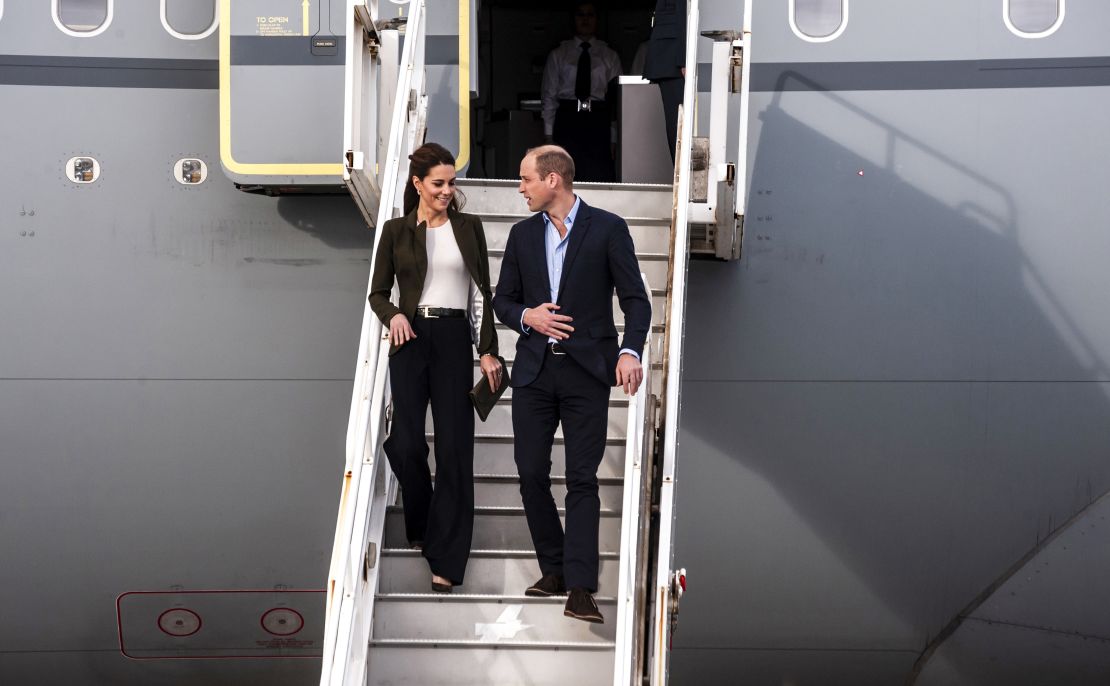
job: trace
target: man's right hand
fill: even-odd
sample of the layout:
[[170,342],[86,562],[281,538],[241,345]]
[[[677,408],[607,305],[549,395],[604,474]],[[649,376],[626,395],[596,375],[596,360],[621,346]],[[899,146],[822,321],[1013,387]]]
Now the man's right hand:
[[559,340],[566,340],[575,329],[568,323],[574,320],[570,316],[554,314],[561,307],[553,303],[544,303],[526,310],[523,317],[524,324],[540,334]]
[[399,313],[390,318],[389,329],[389,333],[391,344],[395,346],[399,346],[416,337],[408,319],[403,313]]

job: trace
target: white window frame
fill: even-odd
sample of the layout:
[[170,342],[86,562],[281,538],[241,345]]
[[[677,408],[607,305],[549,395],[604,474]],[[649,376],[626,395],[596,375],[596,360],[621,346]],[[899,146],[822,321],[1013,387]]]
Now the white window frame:
[[214,11],[213,22],[207,29],[202,32],[194,34],[187,34],[176,31],[168,22],[167,5],[168,0],[160,0],[160,20],[165,30],[172,36],[181,40],[200,40],[206,38],[214,33],[218,28],[220,16],[220,3],[224,0],[213,0],[214,4]]
[[[90,155],[76,155],[67,161],[65,167],[65,172],[70,182],[79,185],[90,185],[96,183],[100,178],[102,169],[98,160]],[[79,181],[74,179],[75,166],[77,159],[88,159],[92,161],[93,165],[93,178],[88,181]]]
[[1002,8],[1003,21],[1010,32],[1019,37],[1033,39],[1046,37],[1054,33],[1062,24],[1065,16],[1066,0],[1057,0],[1058,8],[1058,15],[1056,21],[1046,30],[1039,32],[1029,32],[1023,31],[1015,26],[1012,22],[1010,15],[1010,8],[1011,0],[1002,0],[1003,10]]
[[788,0],[788,17],[790,28],[797,37],[805,41],[813,43],[823,43],[832,41],[839,37],[846,29],[849,19],[849,0],[840,0],[842,8],[842,19],[838,28],[831,35],[819,37],[812,36],[804,32],[797,26],[796,19],[796,5],[795,0]]
[[[188,187],[192,187],[201,185],[208,179],[208,166],[206,162],[199,157],[188,157],[177,160],[174,165],[171,172],[177,182],[182,185]],[[195,160],[200,162],[201,166],[201,180],[195,183],[187,183],[182,179],[183,165],[186,160]]]
[[90,31],[79,31],[71,29],[64,24],[60,19],[59,8],[60,0],[51,0],[51,4],[52,18],[58,29],[68,36],[80,38],[90,38],[101,34],[111,25],[114,15],[114,0],[106,0],[107,6],[107,13],[104,21],[96,28]]

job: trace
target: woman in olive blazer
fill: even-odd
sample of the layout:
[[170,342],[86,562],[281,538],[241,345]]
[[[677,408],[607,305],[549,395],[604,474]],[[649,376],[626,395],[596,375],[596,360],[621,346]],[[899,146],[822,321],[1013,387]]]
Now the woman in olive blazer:
[[[410,156],[409,182],[405,188],[404,217],[392,219],[382,226],[369,299],[372,310],[389,330],[391,344],[389,358],[393,411],[391,430],[383,448],[402,489],[406,532],[411,545],[421,548],[432,572],[432,590],[449,593],[454,585],[462,584],[471,546],[474,507],[473,478],[474,413],[468,393],[473,382],[472,344],[479,354],[482,373],[492,388],[499,386],[502,369],[498,359],[486,242],[480,218],[460,212],[455,189],[454,157],[444,147],[428,142]],[[429,467],[425,423],[429,401],[432,409],[436,468],[434,488]],[[400,292],[397,305],[389,300],[395,281]]]

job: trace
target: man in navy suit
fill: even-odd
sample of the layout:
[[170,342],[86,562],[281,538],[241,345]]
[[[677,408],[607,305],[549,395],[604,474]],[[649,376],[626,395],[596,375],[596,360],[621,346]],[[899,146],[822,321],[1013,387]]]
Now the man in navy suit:
[[[604,621],[592,594],[597,592],[599,510],[597,471],[605,449],[610,388],[618,384],[633,395],[644,377],[640,359],[650,325],[651,309],[626,221],[611,213],[588,205],[573,192],[574,162],[563,148],[548,145],[529,151],[521,163],[519,191],[536,214],[511,227],[492,306],[501,322],[520,332],[512,374],[514,450],[524,508],[543,577],[525,591],[530,597],[568,594],[565,615],[591,622]],[[561,420],[565,439],[567,495],[565,535],[550,488],[551,452],[555,430]],[[625,317],[624,339],[618,346],[612,299],[615,290]]]

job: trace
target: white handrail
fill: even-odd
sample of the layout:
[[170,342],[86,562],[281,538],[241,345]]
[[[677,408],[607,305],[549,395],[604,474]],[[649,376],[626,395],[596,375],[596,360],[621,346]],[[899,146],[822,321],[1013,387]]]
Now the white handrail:
[[[383,530],[385,507],[371,507],[374,496],[388,493],[392,474],[381,458],[387,391],[388,366],[380,362],[386,358],[387,344],[382,341],[382,326],[366,302],[364,310],[346,442],[346,463],[342,482],[336,532],[327,588],[323,663],[320,682],[322,686],[355,686],[364,684],[374,596],[377,586],[380,544],[368,552],[369,534]],[[426,99],[424,84],[424,0],[411,1],[389,135],[389,143],[382,175],[382,195],[375,226],[379,228],[399,213],[407,155],[421,141]],[[381,232],[376,230],[371,252],[370,275],[371,281]],[[371,289],[368,279],[367,298]]]
[[672,249],[672,266],[669,288],[669,309],[666,320],[665,412],[659,505],[659,533],[656,551],[657,561],[653,592],[652,650],[650,657],[650,683],[654,686],[665,685],[668,665],[671,570],[673,547],[675,465],[678,448],[678,431],[684,320],[689,244],[690,175],[694,129],[694,112],[697,94],[697,44],[700,15],[698,0],[690,0],[686,26],[685,88],[679,128],[680,145],[676,169],[677,181]]
[[[627,420],[618,583],[614,673],[613,686],[632,686],[640,680],[633,670],[637,665],[637,622],[643,618],[643,607],[637,607],[640,533],[642,528],[641,511],[642,500],[651,496],[643,492],[646,449],[650,445],[647,422],[651,401],[652,383],[651,333],[648,334],[641,358],[641,364],[644,371],[644,380],[637,392],[629,401]],[[646,293],[652,293],[645,275],[641,274]]]
[[747,180],[747,158],[750,97],[750,74],[752,50],[751,16],[752,12],[752,0],[744,0],[741,41],[743,45],[741,79],[741,95],[738,128],[738,149],[735,180],[735,204],[734,213],[736,217],[746,217]]

